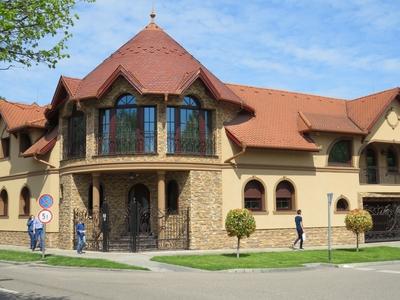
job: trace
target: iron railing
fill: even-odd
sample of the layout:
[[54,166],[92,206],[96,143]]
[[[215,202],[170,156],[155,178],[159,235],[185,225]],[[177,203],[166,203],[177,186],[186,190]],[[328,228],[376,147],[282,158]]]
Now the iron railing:
[[157,135],[156,131],[146,131],[139,133],[121,134],[114,137],[110,137],[109,135],[103,136],[101,134],[98,138],[98,155],[107,155],[130,154],[147,154],[156,153],[156,139]]
[[201,136],[203,135],[195,136],[186,136],[184,135],[178,138],[173,136],[169,135],[167,139],[167,150],[168,154],[182,154],[197,155],[201,155],[210,156],[215,155],[215,141],[213,135],[207,136]]
[[368,167],[360,169],[359,178],[361,184],[400,184],[400,170],[396,168],[380,167]]
[[65,145],[63,153],[63,159],[77,159],[84,158],[86,155],[86,143],[78,144],[71,144],[71,143],[67,141],[67,142]]

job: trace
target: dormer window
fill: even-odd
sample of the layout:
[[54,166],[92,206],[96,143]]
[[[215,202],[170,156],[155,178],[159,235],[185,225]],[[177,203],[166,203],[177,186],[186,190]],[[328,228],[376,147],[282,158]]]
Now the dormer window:
[[167,141],[167,153],[172,154],[214,155],[214,141],[213,136],[212,113],[210,110],[202,109],[198,100],[188,96],[184,97],[182,105],[177,107],[171,106],[167,106],[167,132],[168,136]]
[[24,153],[27,149],[31,147],[32,143],[30,138],[28,134],[24,133],[20,133],[19,137],[20,143],[20,153]]
[[328,164],[329,165],[350,166],[352,165],[352,140],[342,139],[337,141],[336,141],[331,148],[329,153]]
[[0,152],[0,159],[3,158],[8,158],[10,155],[10,139],[8,136],[7,138],[3,138],[1,139]]

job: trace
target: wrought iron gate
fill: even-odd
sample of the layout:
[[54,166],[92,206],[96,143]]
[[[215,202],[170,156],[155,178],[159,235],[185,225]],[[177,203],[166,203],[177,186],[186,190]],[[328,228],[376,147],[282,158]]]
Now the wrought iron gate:
[[373,229],[365,233],[365,242],[395,241],[400,240],[400,199],[385,199],[379,200],[370,198],[368,199],[364,199],[364,209],[370,212],[373,220]]
[[74,209],[73,213],[74,235],[74,246],[76,249],[77,243],[77,238],[75,230],[77,223],[81,220],[85,224],[86,234],[86,249],[91,250],[97,251],[101,250],[102,246],[101,239],[102,241],[102,232],[100,226],[101,218],[100,213],[96,213],[89,211],[86,209]]

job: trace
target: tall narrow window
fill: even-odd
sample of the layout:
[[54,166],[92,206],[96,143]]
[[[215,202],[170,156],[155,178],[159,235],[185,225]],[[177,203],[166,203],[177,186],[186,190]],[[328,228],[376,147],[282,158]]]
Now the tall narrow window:
[[339,140],[332,146],[330,151],[329,153],[328,164],[331,165],[340,165],[351,166],[352,162],[352,141],[350,140]]
[[86,124],[85,115],[82,111],[78,111],[74,105],[72,114],[68,121],[68,132],[67,153],[67,158],[75,158],[84,157],[86,153]]
[[284,180],[279,183],[276,189],[276,210],[293,210],[294,208],[294,188],[292,184],[288,181]]
[[191,97],[184,97],[183,104],[179,107],[167,107],[167,132],[168,136],[167,141],[167,149],[168,153],[173,154],[177,153],[201,155],[210,155],[214,154],[214,148],[212,120],[212,114],[210,110],[201,109],[199,102]]
[[178,209],[179,188],[177,182],[174,180],[170,180],[167,187],[167,206],[166,204],[167,212],[170,213],[175,213],[179,210]]
[[244,204],[245,208],[246,208],[253,211],[260,211],[264,209],[264,197],[265,193],[263,185],[258,181],[256,180],[250,180],[246,185],[244,189]]
[[387,152],[386,158],[388,171],[391,172],[398,172],[398,165],[397,156],[394,150],[390,148],[389,148]]
[[10,154],[10,139],[8,136],[7,138],[3,138],[1,139],[0,158],[8,158]]
[[137,106],[135,97],[129,94],[122,96],[118,99],[114,108],[108,109],[104,109],[100,111],[99,154],[107,155],[108,154],[123,154],[146,153],[154,153],[156,148],[156,116],[155,107],[151,106]]
[[30,213],[30,196],[31,198],[30,189],[29,191],[28,187],[24,187],[21,191],[20,197],[19,214],[21,216],[28,216]]
[[20,133],[19,137],[20,141],[20,153],[23,153],[32,145],[31,140],[28,134],[24,133]]
[[7,191],[3,189],[0,194],[0,216],[8,216],[8,195]]

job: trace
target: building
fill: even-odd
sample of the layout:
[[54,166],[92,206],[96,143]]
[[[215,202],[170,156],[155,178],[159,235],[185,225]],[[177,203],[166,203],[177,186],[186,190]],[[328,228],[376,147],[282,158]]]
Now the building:
[[297,209],[302,208],[309,245],[324,245],[327,238],[327,192],[333,192],[333,242],[337,244],[352,243],[355,237],[344,228],[344,216],[351,209],[364,207],[372,212],[375,223],[374,229],[366,234],[365,241],[400,240],[400,178],[399,174],[400,112],[400,89],[396,88],[350,101],[277,90],[223,83],[156,24],[152,14],[152,22],[82,79],[61,76],[50,105],[43,107],[0,101],[0,129],[2,147],[0,166],[0,243],[27,244],[26,221],[28,215],[39,211],[38,199],[41,194],[50,194],[56,200],[52,208],[54,218],[47,228],[50,246],[72,249],[74,242],[74,223],[81,218],[87,224],[89,248],[102,250],[183,249],[210,249],[235,247],[235,240],[228,237],[224,229],[224,219],[229,209],[247,207],[253,212],[257,225],[257,231],[242,243],[244,247],[288,247],[295,237],[293,218]]

